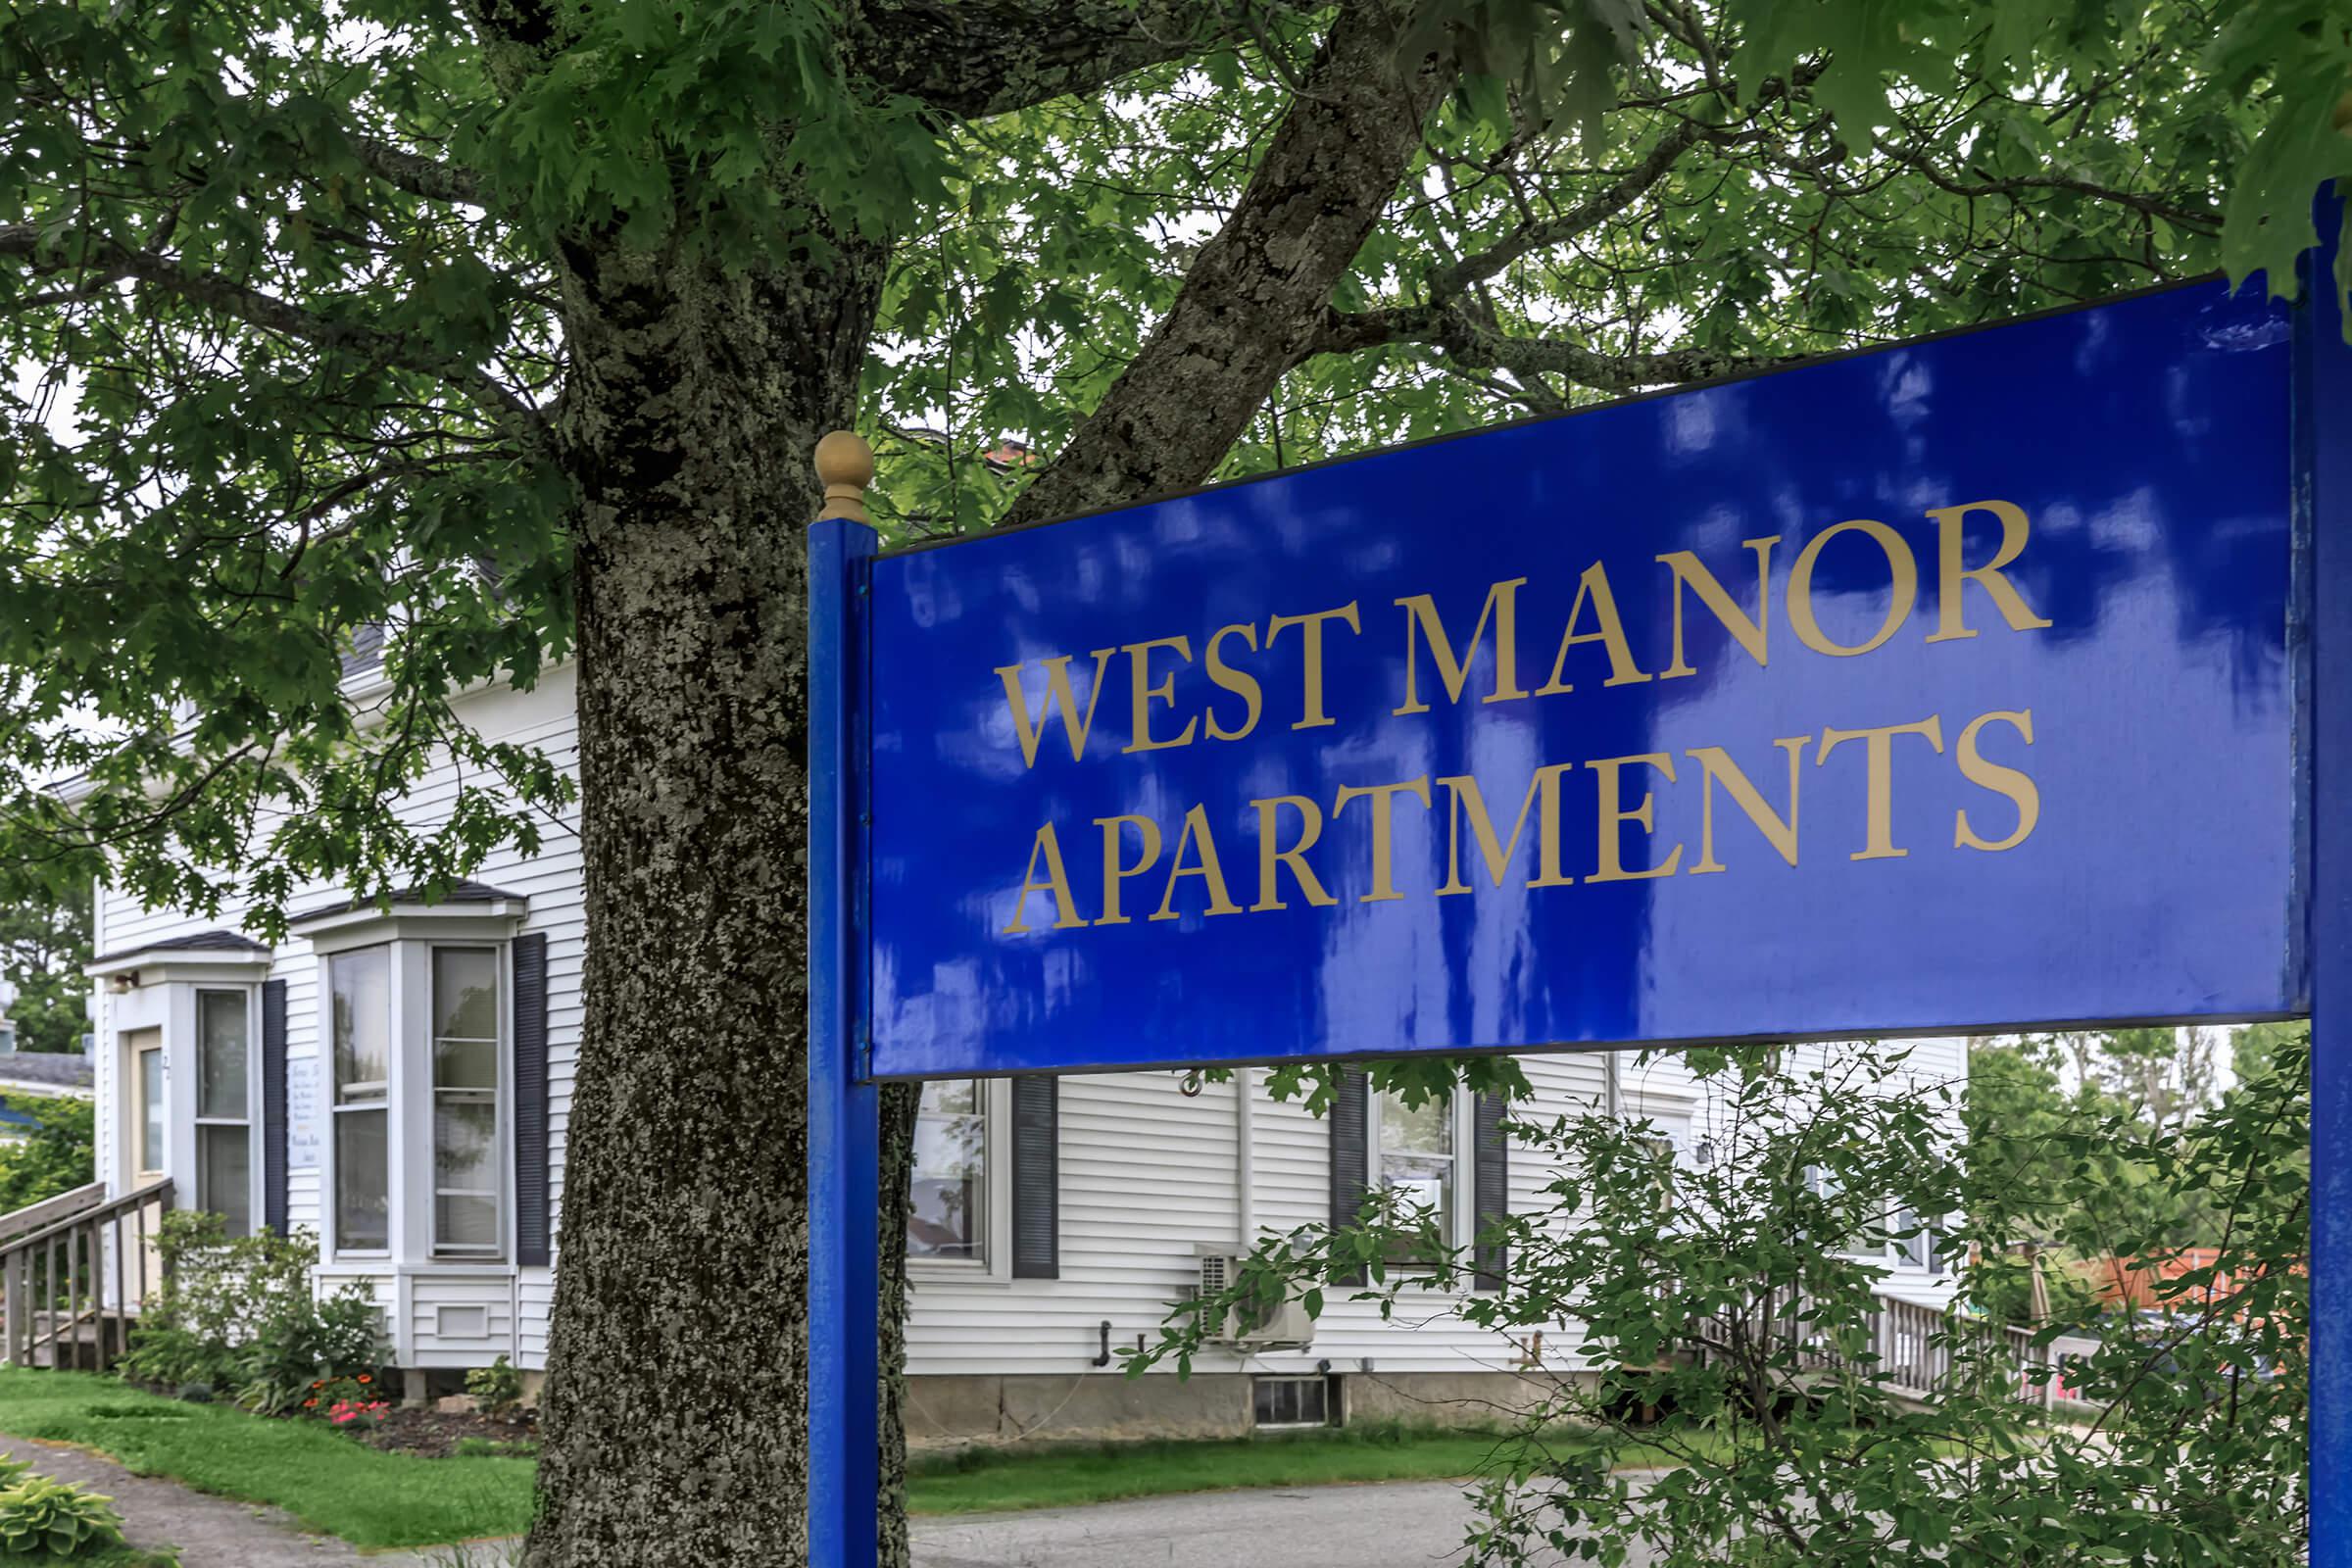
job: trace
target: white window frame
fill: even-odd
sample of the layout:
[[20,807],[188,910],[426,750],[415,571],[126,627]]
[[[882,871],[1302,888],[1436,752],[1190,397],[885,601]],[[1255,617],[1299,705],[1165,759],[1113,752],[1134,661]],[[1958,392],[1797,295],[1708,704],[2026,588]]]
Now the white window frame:
[[[319,1173],[319,1212],[322,1255],[337,1259],[388,1259],[398,1250],[400,1210],[396,1087],[399,1082],[401,976],[397,943],[382,941],[357,942],[319,953],[317,991],[317,1047],[325,1110]],[[386,1078],[383,1099],[344,1104],[336,1073],[333,1010],[333,959],[377,947],[385,948],[387,1008]],[[384,1246],[356,1247],[347,1245],[340,1233],[340,1179],[341,1130],[345,1117],[364,1114],[383,1117],[386,1149],[386,1233]]]
[[[423,1032],[424,1138],[420,1166],[425,1189],[424,1223],[428,1240],[427,1256],[437,1262],[504,1264],[514,1257],[514,1211],[512,1173],[514,1090],[512,1006],[513,983],[511,941],[453,940],[421,942],[423,978],[419,1026]],[[444,1094],[479,1094],[479,1090],[444,1090],[436,1074],[438,1001],[434,992],[434,954],[444,951],[489,952],[496,971],[493,1107],[491,1165],[493,1187],[486,1193],[451,1189],[447,1195],[487,1196],[495,1202],[498,1240],[488,1249],[466,1248],[444,1242],[438,1233],[438,1200],[447,1194],[439,1187],[434,1128]]]
[[[205,1128],[212,1127],[240,1127],[246,1133],[249,1235],[264,1229],[268,1222],[265,1198],[266,1156],[263,1145],[263,1071],[259,987],[254,985],[198,983],[190,987],[186,1110],[189,1126],[190,1206],[213,1212],[202,1158]],[[205,997],[209,995],[233,995],[243,998],[245,1018],[245,1114],[241,1119],[205,1115],[202,1109]],[[167,1058],[166,1075],[168,1086],[172,1072]]]
[[[515,1272],[515,1214],[513,1191],[514,1106],[513,1021],[514,994],[513,944],[527,910],[523,899],[512,899],[339,911],[295,922],[297,933],[309,937],[318,956],[321,1067],[330,1107],[322,1152],[321,1251],[332,1263],[391,1261],[399,1271]],[[435,1245],[431,952],[438,947],[491,949],[498,955],[498,1108],[494,1164],[499,1185],[500,1236],[497,1251],[447,1252]],[[380,944],[390,948],[391,1060],[387,1100],[389,1249],[346,1249],[336,1233],[333,1191],[338,1118],[333,1112],[329,963],[334,955]]]
[[[1455,1250],[1469,1247],[1476,1242],[1475,1182],[1468,1177],[1475,1164],[1475,1097],[1457,1079],[1446,1102],[1451,1148],[1446,1199],[1447,1221],[1446,1242]],[[1387,1094],[1373,1090],[1366,1095],[1366,1148],[1368,1184],[1376,1190],[1383,1186],[1383,1138]]]
[[979,1259],[907,1255],[906,1266],[910,1278],[991,1285],[1011,1283],[1012,1233],[1010,1161],[1011,1157],[1011,1081],[1004,1077],[978,1080],[983,1127],[983,1254]]

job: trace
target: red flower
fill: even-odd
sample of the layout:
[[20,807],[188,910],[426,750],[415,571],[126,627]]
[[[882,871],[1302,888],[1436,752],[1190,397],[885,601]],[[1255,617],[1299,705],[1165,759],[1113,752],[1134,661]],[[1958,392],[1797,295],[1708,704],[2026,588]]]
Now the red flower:
[[362,1374],[357,1377],[356,1381],[363,1386],[371,1384],[372,1380],[371,1375]]

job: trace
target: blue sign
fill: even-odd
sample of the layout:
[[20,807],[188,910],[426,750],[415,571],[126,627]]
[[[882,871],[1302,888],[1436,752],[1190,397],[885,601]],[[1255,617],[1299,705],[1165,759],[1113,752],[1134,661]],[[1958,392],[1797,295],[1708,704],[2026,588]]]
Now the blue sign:
[[2285,309],[2207,283],[1234,485],[1110,514],[873,560],[865,581],[867,826],[857,848],[872,1074],[890,1077],[1768,1036],[1786,1038],[2290,1014],[2308,1008],[2298,849],[2291,333]]

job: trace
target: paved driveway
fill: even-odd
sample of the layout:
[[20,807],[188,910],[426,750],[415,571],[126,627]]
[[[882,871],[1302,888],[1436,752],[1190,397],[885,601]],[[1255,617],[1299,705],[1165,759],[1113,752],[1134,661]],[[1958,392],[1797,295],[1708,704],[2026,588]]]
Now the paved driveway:
[[1457,1562],[1472,1509],[1458,1487],[1449,1483],[1396,1483],[1375,1485],[1193,1494],[1055,1510],[913,1521],[915,1568],[1444,1568]]

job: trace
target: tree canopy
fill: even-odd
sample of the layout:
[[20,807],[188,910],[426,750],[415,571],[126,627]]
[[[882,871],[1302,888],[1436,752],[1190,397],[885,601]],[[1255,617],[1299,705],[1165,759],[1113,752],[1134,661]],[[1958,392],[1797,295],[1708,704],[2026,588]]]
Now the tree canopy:
[[[751,1419],[645,1424],[648,1408],[781,1405],[799,1394],[805,564],[815,436],[847,422],[889,434],[877,507],[892,533],[941,534],[1069,513],[1376,444],[2071,302],[2225,266],[2286,285],[2320,178],[2352,172],[2332,112],[2352,68],[2342,1],[2039,0],[22,0],[0,23],[0,338],[11,365],[0,443],[0,897],[102,874],[150,903],[238,910],[269,936],[306,876],[372,893],[463,875],[499,843],[530,850],[577,792],[590,915],[578,1089],[568,1119],[542,1561],[791,1560],[801,1464],[792,1433]],[[578,777],[527,748],[487,744],[453,717],[452,695],[487,682],[527,685],[567,658],[579,674]],[[402,787],[438,756],[466,768],[453,806],[425,821],[398,810]],[[655,1281],[713,1281],[683,1306]]]

